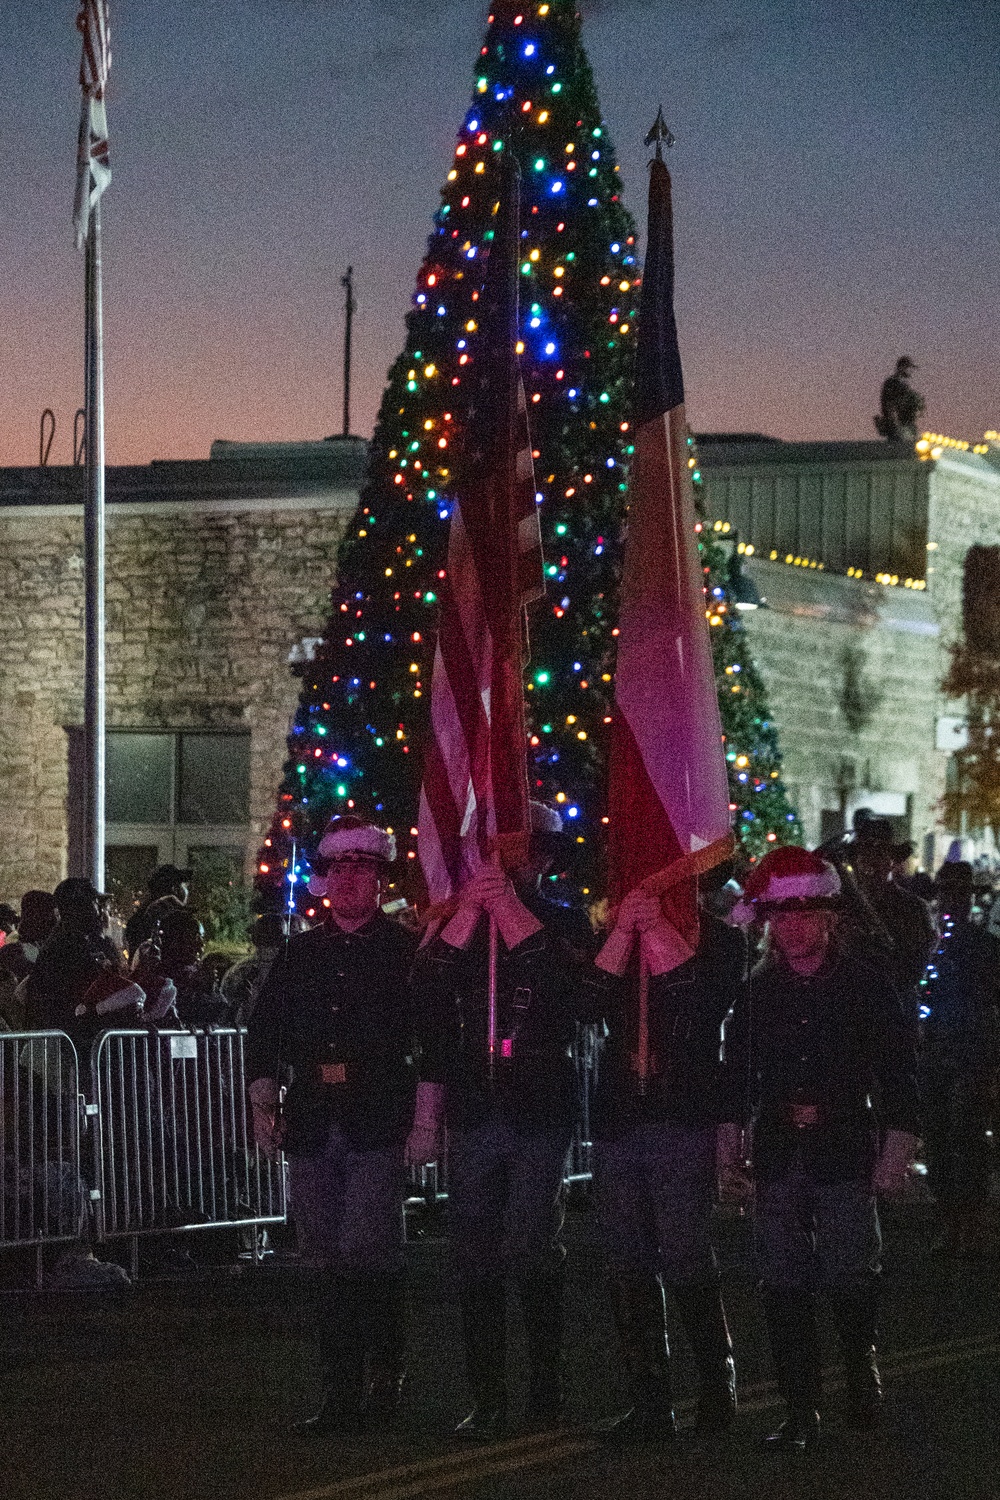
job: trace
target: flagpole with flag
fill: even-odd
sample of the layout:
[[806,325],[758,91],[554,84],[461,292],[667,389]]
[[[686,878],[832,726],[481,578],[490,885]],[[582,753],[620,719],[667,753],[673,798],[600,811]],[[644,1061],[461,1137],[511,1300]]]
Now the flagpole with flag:
[[[419,813],[419,853],[432,908],[442,909],[477,870],[498,853],[502,864],[512,868],[525,856],[530,832],[522,671],[527,657],[526,606],[544,593],[541,541],[525,396],[518,363],[519,170],[508,140],[500,164],[500,183],[478,316],[479,329],[472,359],[472,392],[451,512],[447,564],[439,593],[439,619],[431,688],[431,736],[426,750]],[[488,998],[489,1062],[494,1063],[496,1048],[496,937],[491,927],[490,994]]]
[[[733,849],[726,766],[697,539],[693,491],[689,470],[683,382],[674,310],[674,258],[671,178],[662,157],[662,142],[673,143],[661,113],[646,142],[657,147],[650,165],[648,233],[639,318],[635,400],[635,450],[630,473],[619,626],[614,715],[609,756],[609,893],[613,906],[638,885],[660,896],[663,911],[677,934],[676,963],[693,955],[698,943],[697,876],[727,858]],[[649,1074],[648,970],[641,960],[635,1067],[642,1085]]]
[[84,748],[85,772],[83,872],[99,890],[103,889],[105,860],[105,536],[103,326],[100,198],[111,180],[105,100],[105,91],[111,59],[107,0],[83,0],[75,23],[82,36],[80,79],[82,101],[77,158],[77,177],[73,219],[77,249],[85,250],[85,422],[86,483],[84,505],[85,610]]

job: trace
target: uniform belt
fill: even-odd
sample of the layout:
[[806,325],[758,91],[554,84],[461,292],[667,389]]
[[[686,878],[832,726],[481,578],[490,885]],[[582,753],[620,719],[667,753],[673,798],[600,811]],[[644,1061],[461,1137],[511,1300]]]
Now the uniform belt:
[[782,1106],[780,1112],[782,1123],[796,1129],[804,1129],[824,1124],[824,1113],[820,1106],[814,1104],[800,1103],[789,1103]]

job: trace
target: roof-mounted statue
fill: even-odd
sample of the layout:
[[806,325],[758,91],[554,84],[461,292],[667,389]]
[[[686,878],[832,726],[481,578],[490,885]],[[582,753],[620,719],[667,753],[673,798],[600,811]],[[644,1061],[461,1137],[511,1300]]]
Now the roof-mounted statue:
[[891,442],[914,442],[917,436],[916,421],[925,409],[924,398],[912,388],[910,382],[911,374],[917,368],[910,357],[904,356],[897,360],[894,372],[883,382],[880,399],[880,412],[874,418],[874,425],[879,435]]

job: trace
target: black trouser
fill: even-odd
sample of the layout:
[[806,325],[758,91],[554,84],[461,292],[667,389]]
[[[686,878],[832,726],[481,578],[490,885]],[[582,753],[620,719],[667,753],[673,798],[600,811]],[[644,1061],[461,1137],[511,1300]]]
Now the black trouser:
[[943,1216],[950,1220],[977,1211],[988,1199],[991,1162],[987,1131],[989,1120],[989,1107],[985,1090],[979,1081],[957,1067],[926,1062],[921,1071],[921,1094],[923,1113],[923,1130],[927,1156],[928,1184]]

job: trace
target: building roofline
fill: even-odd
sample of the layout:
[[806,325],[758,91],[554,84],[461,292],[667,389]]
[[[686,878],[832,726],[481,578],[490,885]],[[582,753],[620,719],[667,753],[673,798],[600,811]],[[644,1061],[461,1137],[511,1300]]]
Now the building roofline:
[[[154,460],[148,465],[108,466],[105,471],[106,500],[109,506],[190,505],[201,508],[216,503],[288,501],[300,498],[343,497],[346,492],[357,492],[363,483],[368,446],[364,438],[281,444],[213,444],[213,457],[202,460]],[[82,506],[86,473],[82,466],[34,466],[0,468],[0,510]]]

